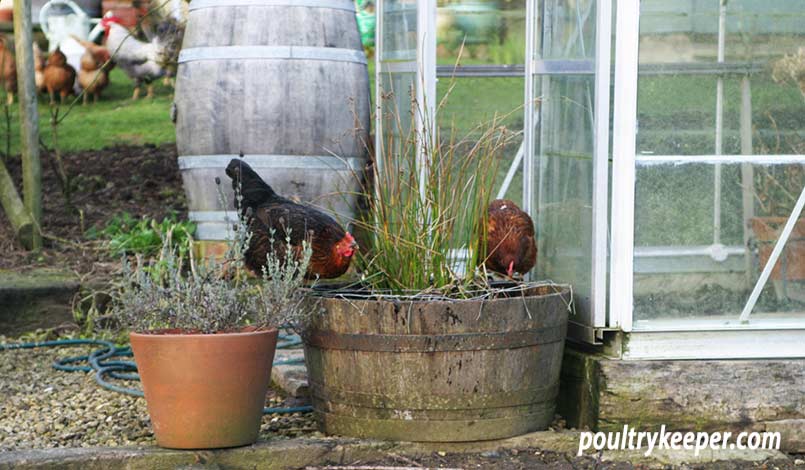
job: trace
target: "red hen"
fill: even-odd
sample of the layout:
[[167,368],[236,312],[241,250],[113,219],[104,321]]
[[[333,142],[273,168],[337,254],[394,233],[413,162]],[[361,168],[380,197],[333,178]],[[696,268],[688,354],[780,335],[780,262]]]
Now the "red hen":
[[534,224],[530,216],[522,210],[511,200],[499,199],[491,202],[488,211],[487,255],[485,262],[486,269],[512,277],[517,273],[524,274],[531,270],[536,263],[537,253]]
[[[231,178],[234,189],[241,192],[242,200],[237,206],[241,214],[249,218],[248,222],[252,235],[249,246],[245,254],[245,264],[251,271],[260,274],[265,263],[267,254],[271,249],[281,260],[286,251],[285,241],[287,233],[297,256],[301,256],[303,241],[307,238],[311,241],[312,254],[306,277],[311,278],[335,278],[344,274],[349,267],[352,257],[356,251],[357,245],[352,235],[347,232],[331,217],[310,207],[295,203],[277,194],[250,166],[240,159],[232,159],[226,169],[226,174]],[[273,245],[271,232],[273,230]]]

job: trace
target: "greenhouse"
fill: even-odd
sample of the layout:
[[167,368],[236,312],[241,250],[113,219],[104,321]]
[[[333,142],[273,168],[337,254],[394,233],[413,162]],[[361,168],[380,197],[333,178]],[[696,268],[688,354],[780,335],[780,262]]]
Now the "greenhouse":
[[[805,225],[799,218],[805,180],[801,171],[805,146],[801,115],[805,96],[803,42],[805,13],[797,1],[762,2],[753,0],[667,2],[656,0],[638,2],[576,1],[455,3],[435,1],[387,1],[377,5],[376,96],[393,93],[400,108],[412,89],[425,114],[439,117],[417,121],[451,127],[458,113],[480,119],[503,114],[521,134],[521,140],[508,151],[507,172],[501,174],[499,195],[522,202],[537,222],[540,255],[535,277],[573,283],[576,306],[570,336],[582,342],[607,346],[611,353],[628,359],[794,357],[805,356],[805,285],[799,269]],[[378,118],[378,140],[390,132]],[[435,110],[449,88],[453,89],[446,105]],[[764,270],[771,256],[778,261],[772,269]],[[627,333],[629,348],[621,346]]]

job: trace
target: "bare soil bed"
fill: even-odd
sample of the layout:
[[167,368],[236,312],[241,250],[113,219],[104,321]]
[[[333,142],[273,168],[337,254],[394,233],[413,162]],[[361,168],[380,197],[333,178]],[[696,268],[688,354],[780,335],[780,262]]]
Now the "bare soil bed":
[[[85,233],[92,227],[103,228],[107,222],[118,213],[127,212],[136,217],[150,217],[160,220],[173,211],[180,218],[186,218],[187,210],[179,172],[175,144],[108,147],[104,149],[67,153],[63,155],[65,171],[71,181],[70,202],[68,205],[52,154],[42,153],[42,179],[44,248],[41,252],[33,254],[25,250],[16,240],[12,229],[4,214],[0,210],[0,269],[15,270],[19,272],[41,267],[47,267],[73,271],[81,275],[109,273],[117,264],[117,260],[109,257],[96,241],[87,240]],[[12,158],[6,164],[19,190],[22,191],[20,159]]]

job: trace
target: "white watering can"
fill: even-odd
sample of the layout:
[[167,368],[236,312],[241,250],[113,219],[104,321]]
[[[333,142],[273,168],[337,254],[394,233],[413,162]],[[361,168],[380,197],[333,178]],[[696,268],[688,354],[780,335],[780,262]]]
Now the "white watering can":
[[[48,49],[51,53],[58,47],[66,57],[69,64],[78,72],[80,65],[80,60],[85,50],[83,46],[70,36],[72,35],[82,39],[89,40],[92,26],[99,23],[101,19],[91,19],[73,0],[51,0],[40,9],[39,19],[42,30],[49,42]],[[77,92],[81,89],[76,81],[75,88]]]

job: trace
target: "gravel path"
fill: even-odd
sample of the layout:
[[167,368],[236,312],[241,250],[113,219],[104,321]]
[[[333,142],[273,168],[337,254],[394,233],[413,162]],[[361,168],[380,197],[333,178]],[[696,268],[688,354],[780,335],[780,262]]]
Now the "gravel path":
[[[0,447],[0,451],[65,447],[114,446],[138,446],[155,444],[144,399],[109,391],[95,384],[93,373],[55,371],[50,365],[57,358],[87,354],[92,348],[74,348],[48,348],[0,352]],[[261,429],[261,439],[318,434],[311,414],[265,415]],[[284,399],[273,389],[267,397],[267,406],[287,406]],[[133,388],[139,388],[139,383],[131,382],[124,385]],[[0,337],[0,343],[6,342],[6,338]]]

